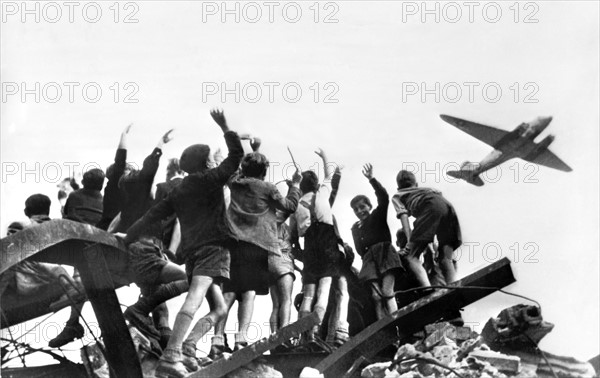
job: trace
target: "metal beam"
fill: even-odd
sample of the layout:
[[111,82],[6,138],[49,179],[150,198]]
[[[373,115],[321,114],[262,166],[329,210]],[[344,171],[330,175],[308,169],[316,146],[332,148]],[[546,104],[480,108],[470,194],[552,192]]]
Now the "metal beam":
[[282,328],[276,333],[272,335],[268,338],[264,338],[245,348],[233,353],[229,359],[221,359],[194,373],[188,376],[188,378],[212,378],[221,377],[236,369],[249,363],[266,352],[274,348],[293,337],[298,337],[301,333],[310,329],[319,323],[318,315],[314,312],[309,315],[300,319],[297,321]]
[[107,361],[111,370],[111,376],[127,378],[143,378],[142,371],[139,360],[123,315],[121,311],[119,302],[114,289],[114,285],[104,257],[106,246],[95,244],[83,250],[76,264],[80,274],[88,298],[92,305],[102,333],[106,352]]
[[[361,357],[369,359],[395,341],[405,338],[422,329],[425,325],[439,320],[449,310],[457,310],[487,296],[498,289],[515,282],[508,258],[504,258],[450,285],[458,289],[439,289],[431,294],[408,305],[372,324],[347,342],[318,364],[315,368],[328,377],[338,377],[343,376],[357,359]],[[487,289],[474,289],[460,288],[465,286],[473,286],[484,287]]]

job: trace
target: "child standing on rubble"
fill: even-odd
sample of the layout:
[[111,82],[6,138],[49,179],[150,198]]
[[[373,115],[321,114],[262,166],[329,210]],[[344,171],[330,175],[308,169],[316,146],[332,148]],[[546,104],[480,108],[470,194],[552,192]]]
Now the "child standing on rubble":
[[[437,235],[439,247],[440,265],[447,285],[456,281],[456,271],[452,257],[453,253],[462,243],[460,225],[454,207],[443,197],[441,192],[434,189],[418,187],[414,174],[402,169],[398,174],[396,179],[399,191],[391,198],[398,217],[401,221],[408,243],[400,252],[408,264],[408,268],[414,275],[421,287],[431,286],[426,272],[420,260],[420,256]],[[411,215],[416,218],[412,232],[408,219]]]
[[362,281],[369,284],[376,307],[375,308],[378,319],[382,318],[387,314],[393,313],[398,309],[394,294],[395,275],[403,268],[400,258],[391,242],[391,235],[387,221],[387,212],[389,204],[389,197],[387,191],[373,176],[373,168],[372,164],[365,164],[362,172],[374,189],[377,197],[377,206],[374,210],[368,197],[364,195],[357,195],[352,199],[350,204],[359,221],[352,226],[352,234],[357,252],[364,261],[358,278]]
[[[340,269],[343,262],[343,256],[338,249],[338,237],[335,231],[330,201],[332,172],[330,170],[325,152],[320,149],[316,153],[323,161],[325,176],[324,184],[320,184],[317,175],[312,171],[303,171],[300,186],[303,195],[294,216],[299,236],[304,237],[304,245],[303,260],[304,264],[303,275],[303,299],[299,313],[300,318],[307,315],[313,310],[318,314],[320,324],[308,332],[306,341],[310,343],[315,341],[315,337],[319,332],[327,307],[333,278],[338,282],[341,275]],[[339,313],[340,319],[333,319],[330,324],[337,323],[335,332],[347,337],[347,321]],[[340,340],[341,344],[346,340]],[[344,316],[347,311],[343,311]]]

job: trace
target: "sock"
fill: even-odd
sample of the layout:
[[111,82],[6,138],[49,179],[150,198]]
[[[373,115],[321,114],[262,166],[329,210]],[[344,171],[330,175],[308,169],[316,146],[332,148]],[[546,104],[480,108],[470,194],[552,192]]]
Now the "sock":
[[175,281],[165,284],[160,285],[156,291],[149,295],[141,298],[134,306],[145,314],[149,314],[154,308],[168,300],[178,296],[183,293],[188,291],[189,287],[189,284],[187,280],[178,280],[180,281]]
[[224,346],[224,336],[222,335],[216,335],[211,338],[211,345],[220,346]]

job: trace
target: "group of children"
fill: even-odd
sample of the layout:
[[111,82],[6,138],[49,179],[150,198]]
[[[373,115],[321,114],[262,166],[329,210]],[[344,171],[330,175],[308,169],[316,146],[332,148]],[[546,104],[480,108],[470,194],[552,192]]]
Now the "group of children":
[[[226,319],[233,304],[237,299],[239,328],[235,336],[234,351],[248,346],[247,333],[253,313],[255,296],[271,293],[273,305],[270,321],[273,333],[291,322],[292,286],[295,279],[295,259],[302,261],[302,297],[299,307],[299,318],[316,311],[320,324],[302,336],[301,345],[308,346],[322,338],[333,348],[342,345],[349,337],[348,309],[350,298],[348,284],[352,270],[353,251],[341,238],[332,210],[341,178],[341,168],[331,173],[325,151],[319,149],[316,153],[323,161],[325,180],[321,183],[314,171],[296,172],[288,183],[288,194],[284,197],[274,184],[264,181],[270,162],[260,151],[260,140],[231,131],[222,110],[213,110],[210,115],[223,132],[228,151],[224,159],[207,145],[194,144],[184,150],[179,160],[173,158],[169,163],[167,182],[157,185],[157,194],[152,197],[152,186],[164,145],[171,140],[171,130],[164,135],[138,171],[126,163],[128,126],[122,133],[114,163],[106,171],[107,184],[102,197],[104,174],[101,170],[87,171],[83,178],[83,188],[69,194],[64,209],[64,218],[94,225],[122,237],[127,246],[130,279],[140,287],[142,294],[138,302],[127,309],[123,315],[129,322],[147,334],[153,335],[163,351],[156,372],[157,377],[183,377],[204,362],[196,358],[197,342],[214,327],[209,359],[218,359],[228,348],[224,332]],[[439,264],[446,283],[454,282],[457,276],[451,253],[461,245],[459,222],[452,206],[437,190],[419,187],[412,172],[402,171],[397,175],[398,192],[390,199],[403,226],[400,237],[406,240],[399,253],[393,245],[387,217],[390,200],[387,190],[375,179],[373,165],[366,164],[362,171],[376,193],[377,208],[365,194],[354,197],[350,204],[358,220],[352,227],[355,249],[362,259],[362,267],[358,277],[371,293],[378,319],[398,310],[395,293],[398,278],[406,271],[410,272],[419,286],[429,286],[430,282],[421,258],[436,237],[439,245]],[[83,329],[74,325],[74,317],[52,345],[60,346],[83,335]],[[185,292],[186,298],[175,318],[173,329],[169,328],[169,314],[164,302]],[[206,297],[211,311],[194,323],[195,315]],[[249,139],[253,152],[245,155],[242,139]],[[408,216],[416,217],[412,232]],[[282,347],[292,347],[291,340]],[[226,202],[225,188],[230,191]]]

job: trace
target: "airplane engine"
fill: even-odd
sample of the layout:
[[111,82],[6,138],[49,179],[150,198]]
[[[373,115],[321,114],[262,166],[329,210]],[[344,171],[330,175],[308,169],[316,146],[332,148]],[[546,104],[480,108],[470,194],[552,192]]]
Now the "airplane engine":
[[537,146],[536,150],[541,150],[546,148],[554,141],[555,137],[554,135],[547,135],[542,141],[537,144]]
[[534,150],[526,156],[525,155],[525,160],[532,160],[536,158],[539,154],[546,150],[549,145],[554,141],[555,137],[554,135],[547,135],[543,140],[536,144],[536,146]]

